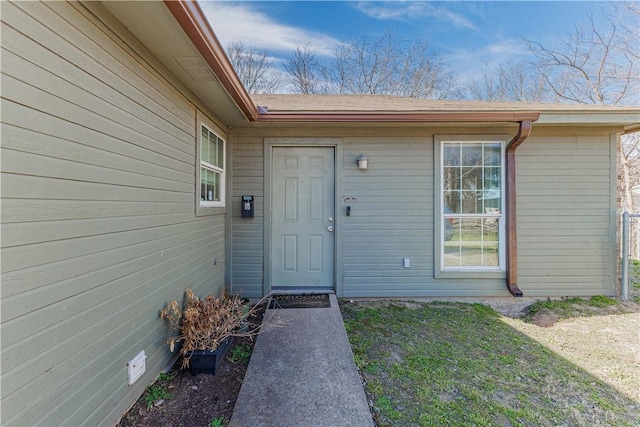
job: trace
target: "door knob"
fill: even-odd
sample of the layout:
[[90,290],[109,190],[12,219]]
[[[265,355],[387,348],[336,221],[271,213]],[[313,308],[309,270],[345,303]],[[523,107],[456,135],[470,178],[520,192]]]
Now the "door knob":
[[328,226],[327,230],[330,232],[333,232],[334,231],[334,227],[332,226]]

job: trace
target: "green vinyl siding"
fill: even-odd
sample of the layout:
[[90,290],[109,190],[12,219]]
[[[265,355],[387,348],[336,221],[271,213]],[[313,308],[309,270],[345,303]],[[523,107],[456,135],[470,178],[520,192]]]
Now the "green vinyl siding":
[[[248,297],[261,297],[263,292],[264,234],[264,156],[263,139],[258,137],[242,137],[235,134],[233,146],[233,195],[231,203],[232,226],[231,239],[231,249],[232,267],[231,278],[234,292],[239,292]],[[241,195],[250,195],[254,197],[254,218],[242,218],[240,209]]]
[[[218,292],[224,283],[225,245],[225,215],[195,218],[195,175],[196,107],[157,69],[152,55],[129,48],[130,35],[113,33],[80,3],[2,2],[3,65],[2,70],[2,303],[2,425],[113,425],[173,357],[165,343],[168,331],[158,314],[168,301],[181,297],[188,286],[200,294]],[[135,384],[127,386],[127,362],[143,349],[146,354],[146,372]],[[105,21],[114,20],[98,4],[89,7]]]
[[[343,179],[345,196],[357,199],[351,206],[351,216],[344,218],[342,258],[344,266],[343,295],[349,297],[465,296],[502,295],[504,287],[499,279],[479,276],[473,280],[467,279],[444,280],[434,278],[435,191],[434,137],[428,134],[423,137],[403,137],[390,134],[386,137],[356,138],[346,139],[345,147]],[[364,152],[369,158],[369,169],[363,172],[354,167],[355,157]],[[403,267],[403,258],[410,258],[410,268]]]
[[[337,265],[336,290],[339,296],[367,297],[374,296],[487,296],[508,294],[502,280],[493,277],[468,279],[438,280],[434,279],[434,151],[432,135],[420,136],[402,135],[408,132],[396,129],[385,129],[370,137],[352,137],[356,130],[346,129],[342,141],[341,159],[337,162],[336,174],[342,190],[336,208]],[[233,289],[251,297],[263,295],[264,258],[264,233],[268,228],[263,216],[264,192],[263,169],[265,143],[287,132],[274,132],[265,138],[247,130],[236,130],[233,135],[233,174],[232,275]],[[240,197],[244,194],[256,196],[256,216],[252,219],[241,218],[239,210]],[[308,143],[309,138],[323,137],[326,131],[308,129],[288,131],[309,136],[297,139],[302,144]],[[356,158],[363,152],[369,157],[369,168],[365,172],[357,169]],[[411,258],[411,268],[403,268],[403,258]],[[286,138],[287,144],[295,144],[296,138]],[[351,206],[351,216],[346,216],[346,205]],[[357,201],[346,202],[349,197]]]
[[608,135],[595,136],[553,137],[531,137],[517,150],[518,192],[518,284],[527,296],[538,297],[609,295],[615,295],[615,260],[612,255],[615,249],[615,235],[611,233],[611,225],[615,220],[615,208],[610,197],[615,187],[615,166],[612,162],[611,153],[615,148]]
[[[344,193],[357,201],[350,203],[351,215],[344,220],[342,257],[344,264],[344,291],[346,296],[380,295],[386,292],[404,292],[433,274],[433,154],[432,143],[429,138],[400,139],[391,137],[387,138],[364,138],[350,139],[345,148]],[[369,158],[369,168],[365,171],[357,170],[354,159],[364,152]],[[403,269],[402,258],[411,258],[411,268]]]
[[[457,274],[439,274],[435,268],[435,221],[436,186],[434,135],[460,135],[460,129],[453,128],[420,130],[385,128],[365,132],[371,136],[355,136],[363,133],[361,129],[349,128],[329,131],[319,128],[294,126],[285,130],[262,130],[259,135],[254,131],[241,129],[234,132],[234,210],[231,231],[233,247],[232,281],[234,287],[250,296],[262,295],[265,252],[263,241],[264,233],[268,228],[263,216],[263,184],[264,147],[269,139],[286,136],[289,145],[297,140],[291,135],[306,135],[298,140],[302,145],[306,138],[329,136],[342,138],[342,167],[336,169],[342,190],[336,206],[337,270],[337,295],[350,297],[508,297],[504,273],[484,272]],[[608,134],[596,129],[591,137],[588,130],[578,129],[583,136],[531,136],[517,150],[518,196],[518,283],[526,296],[539,297],[570,295],[612,294],[614,290],[615,236],[611,232],[614,212],[612,154],[615,145]],[[243,219],[236,208],[242,194],[257,195],[255,219]],[[507,141],[513,130],[508,128],[467,129],[469,136],[504,134]],[[362,153],[370,159],[367,171],[357,169],[356,159]],[[409,268],[403,267],[403,257],[412,260]],[[351,216],[346,216],[346,205],[351,206]],[[545,129],[546,134],[553,135],[553,130]]]

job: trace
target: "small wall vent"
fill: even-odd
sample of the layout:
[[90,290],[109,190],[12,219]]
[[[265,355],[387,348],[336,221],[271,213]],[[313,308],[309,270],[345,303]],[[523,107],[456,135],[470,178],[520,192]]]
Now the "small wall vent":
[[144,374],[145,370],[145,364],[146,356],[144,350],[139,353],[132,359],[127,363],[128,371],[128,384],[131,385],[136,381]]

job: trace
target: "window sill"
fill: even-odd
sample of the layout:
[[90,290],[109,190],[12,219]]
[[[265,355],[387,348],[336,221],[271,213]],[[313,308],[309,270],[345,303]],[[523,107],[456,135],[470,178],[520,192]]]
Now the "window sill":
[[506,272],[502,270],[441,270],[435,272],[435,278],[442,279],[506,279]]

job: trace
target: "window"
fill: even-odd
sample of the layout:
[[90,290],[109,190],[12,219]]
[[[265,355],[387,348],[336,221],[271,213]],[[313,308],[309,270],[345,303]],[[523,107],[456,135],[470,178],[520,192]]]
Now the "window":
[[225,175],[224,177],[225,159],[225,141],[209,126],[202,122],[200,123],[199,144],[199,158],[200,162],[199,169],[199,207],[223,207],[224,203]]
[[440,173],[441,190],[440,213],[441,226],[440,257],[442,271],[459,270],[503,270],[504,249],[503,214],[504,209],[503,184],[504,179],[503,162],[503,143],[498,141],[465,142],[457,141],[442,141],[440,149],[441,158]]

